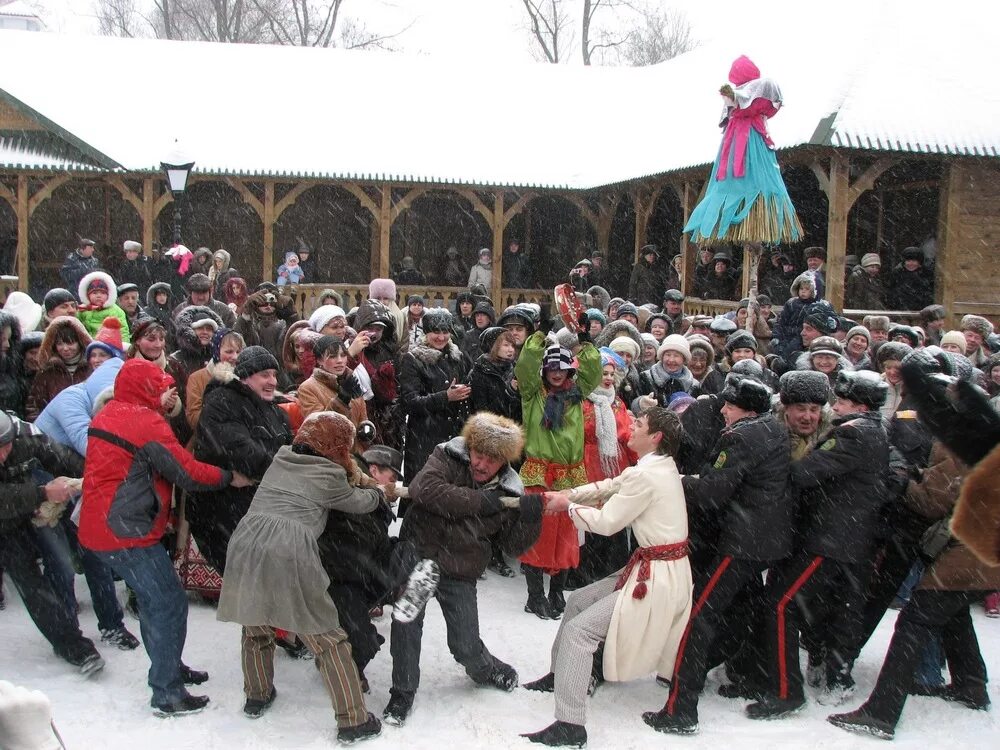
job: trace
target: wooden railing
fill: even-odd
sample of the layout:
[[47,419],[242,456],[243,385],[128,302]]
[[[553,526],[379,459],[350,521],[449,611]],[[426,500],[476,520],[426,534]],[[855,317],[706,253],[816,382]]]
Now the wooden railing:
[[[302,284],[286,288],[294,300],[300,315],[307,318],[318,306],[320,296],[324,291],[332,289],[341,295],[344,308],[349,311],[363,300],[368,298],[368,284]],[[463,287],[452,287],[425,285],[417,286],[397,286],[397,305],[404,306],[409,295],[416,294],[423,296],[427,307],[445,307],[454,310],[456,297],[469,289]],[[521,302],[533,302],[546,309],[551,303],[551,291],[532,289],[503,288],[500,300],[493,300],[498,315],[506,306]]]

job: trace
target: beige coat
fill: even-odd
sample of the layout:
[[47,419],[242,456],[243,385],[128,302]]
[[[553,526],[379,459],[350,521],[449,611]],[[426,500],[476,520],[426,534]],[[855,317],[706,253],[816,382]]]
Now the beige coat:
[[[646,596],[640,600],[632,597],[639,570],[636,565],[618,597],[605,645],[604,658],[604,677],[611,681],[627,681],[655,672],[664,676],[672,676],[678,647],[689,618],[692,600],[692,580],[689,561],[686,557],[679,560],[651,562]],[[610,536],[629,525],[638,544],[645,547],[678,543],[688,539],[687,510],[679,473],[672,457],[649,455],[617,477],[578,487],[569,493],[573,501],[568,513],[579,530]]]

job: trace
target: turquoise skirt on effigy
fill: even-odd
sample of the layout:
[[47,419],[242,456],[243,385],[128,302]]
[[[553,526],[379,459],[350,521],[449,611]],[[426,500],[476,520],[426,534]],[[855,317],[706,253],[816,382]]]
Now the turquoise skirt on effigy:
[[761,134],[751,128],[746,148],[744,177],[734,177],[733,159],[737,149],[729,149],[726,179],[716,179],[722,151],[721,144],[705,193],[693,211],[683,231],[691,233],[691,240],[698,244],[788,243],[797,241],[804,235],[781,175],[775,152],[767,147]]

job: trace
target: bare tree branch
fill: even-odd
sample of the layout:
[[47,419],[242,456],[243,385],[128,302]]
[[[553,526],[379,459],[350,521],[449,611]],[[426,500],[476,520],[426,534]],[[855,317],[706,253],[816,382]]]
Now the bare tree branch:
[[[528,15],[529,29],[534,43],[532,51],[537,57],[551,63],[558,63],[562,61],[560,43],[565,36],[570,23],[564,0],[521,0]],[[571,36],[569,42],[573,41]]]
[[621,49],[622,55],[627,64],[635,66],[651,65],[668,60],[695,48],[699,42],[693,37],[690,25],[684,13],[673,9],[659,10],[645,10],[641,23],[634,28],[628,41]]

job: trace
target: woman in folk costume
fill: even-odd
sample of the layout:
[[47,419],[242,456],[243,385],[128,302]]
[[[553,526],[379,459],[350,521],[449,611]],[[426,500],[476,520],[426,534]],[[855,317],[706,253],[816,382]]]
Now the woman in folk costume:
[[[602,381],[583,401],[584,433],[584,462],[588,483],[616,477],[626,468],[635,464],[637,457],[628,444],[632,429],[632,415],[616,391],[626,372],[625,360],[608,348],[601,348]],[[585,533],[578,567],[569,573],[569,588],[581,588],[620,569],[627,563],[629,555],[629,531],[624,529],[609,536]]]
[[[530,336],[524,344],[514,371],[521,397],[525,439],[525,459],[519,474],[528,492],[569,489],[587,482],[584,458],[583,400],[601,383],[600,354],[590,341],[584,315],[578,325],[578,338],[582,345],[578,354],[579,370],[574,366],[573,353],[557,344],[546,346],[546,335],[552,324],[543,324],[543,328]],[[543,619],[559,619],[565,606],[563,592],[568,571],[579,563],[579,546],[576,528],[566,515],[545,515],[539,541],[520,558],[528,589],[528,599],[524,609]],[[543,575],[547,571],[551,576],[548,598],[544,595]]]
[[767,121],[778,112],[782,104],[781,90],[772,79],[762,77],[756,65],[747,56],[739,56],[729,71],[729,83],[719,90],[726,102],[720,126],[724,129],[722,142],[706,190],[682,231],[692,233],[691,240],[701,245],[753,242],[796,242],[802,235],[802,229],[780,172],[772,141],[767,131]]

